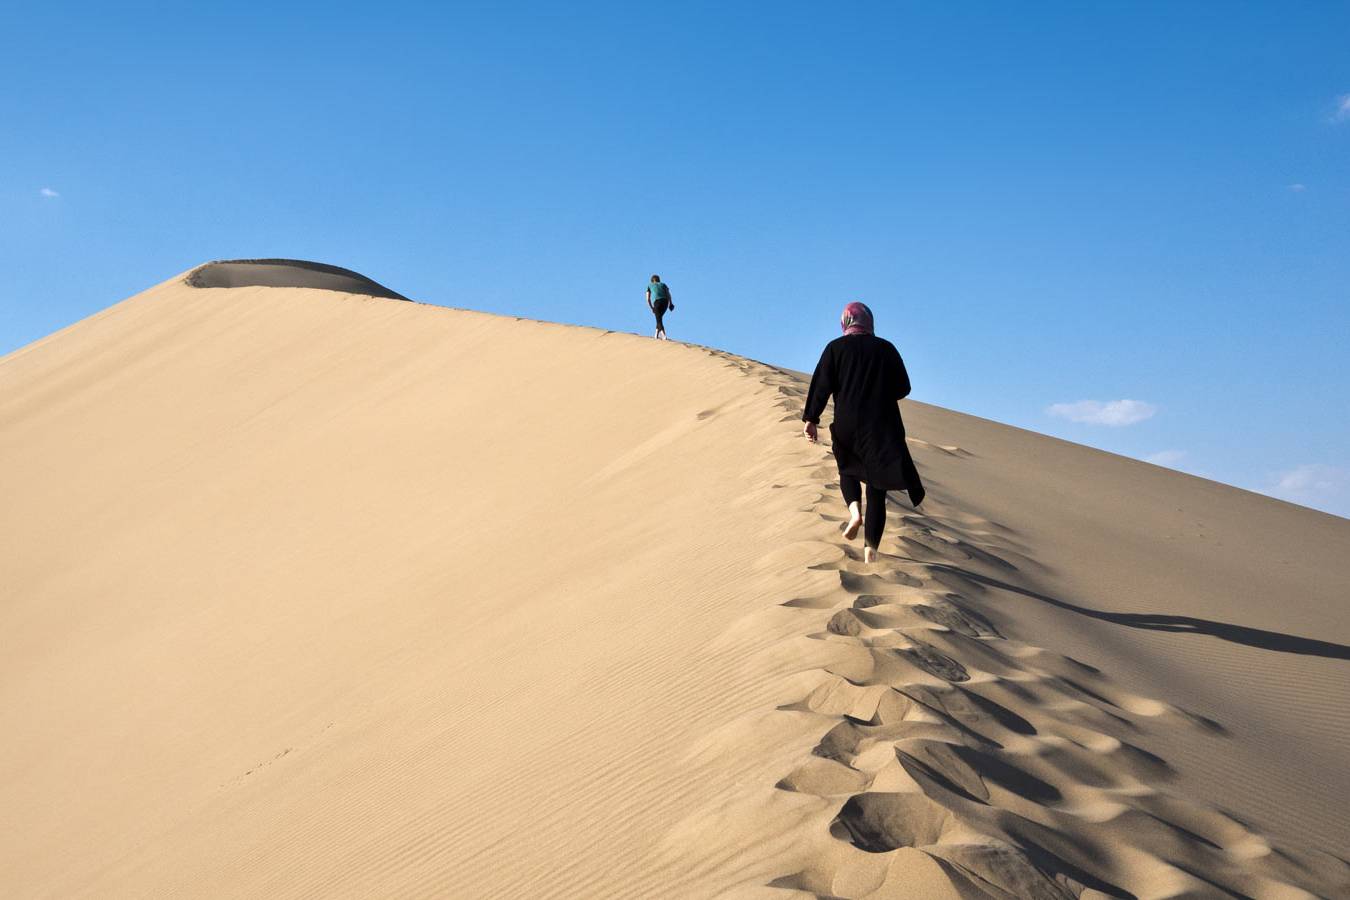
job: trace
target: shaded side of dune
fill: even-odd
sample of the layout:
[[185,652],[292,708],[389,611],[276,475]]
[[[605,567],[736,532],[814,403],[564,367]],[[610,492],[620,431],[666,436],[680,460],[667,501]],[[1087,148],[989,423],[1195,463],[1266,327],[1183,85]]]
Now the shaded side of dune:
[[303,288],[327,290],[391,299],[408,300],[408,298],[355,271],[336,266],[310,261],[286,259],[241,259],[216,261],[194,268],[186,277],[187,285],[198,288],[234,288],[258,286],[285,288]]
[[[1324,819],[1321,830],[1271,828],[1251,781],[1271,777],[1290,755],[1198,712],[1186,676],[1224,665],[1230,652],[1269,654],[1259,666],[1268,676],[1299,678],[1307,665],[1340,658],[1340,643],[1275,639],[1273,631],[1221,623],[1194,582],[1197,566],[1172,572],[1174,608],[1208,616],[1106,615],[1081,604],[1098,595],[1077,593],[1071,621],[1028,630],[1028,600],[1059,612],[1065,605],[1044,591],[1050,562],[1062,565],[1063,538],[1028,540],[1030,529],[1011,509],[990,517],[968,491],[981,464],[1006,480],[1033,479],[1032,452],[1009,453],[997,443],[1010,429],[990,423],[953,441],[955,413],[906,404],[917,437],[910,440],[931,491],[920,510],[897,497],[878,563],[864,564],[857,542],[843,541],[836,469],[828,449],[802,441],[772,456],[772,491],[791,498],[797,511],[783,546],[757,561],[762,588],[779,602],[735,623],[715,644],[768,682],[778,679],[777,702],[711,732],[698,747],[709,768],[758,765],[777,776],[772,784],[745,778],[672,829],[669,841],[677,897],[715,895],[727,884],[815,897],[1025,898],[1346,896],[1350,867],[1338,854],[1345,817]],[[1085,471],[1047,478],[1047,486],[1129,490],[1150,467],[1065,444],[1062,451]],[[739,363],[775,394],[783,426],[797,426],[808,385],[798,375],[743,361]],[[1147,694],[1099,649],[1114,637],[1127,651],[1171,667],[1171,680]],[[1225,506],[1249,498],[1271,514],[1294,513],[1282,526],[1312,539],[1329,518],[1241,492],[1223,491]],[[1263,759],[1222,786],[1202,790],[1188,747],[1207,754],[1211,766],[1231,773],[1250,743]],[[1311,810],[1309,790],[1330,767],[1295,770],[1286,797],[1297,810]],[[1101,539],[1081,549],[1085,569],[1114,554],[1140,565],[1120,542]],[[1140,635],[1217,641],[1218,646],[1143,647]],[[1172,492],[1194,502],[1199,480],[1163,471]],[[1202,544],[1196,549],[1221,578],[1234,565]],[[1044,518],[1071,523],[1074,509],[1061,500],[1040,512]],[[709,822],[736,823],[742,844],[711,828]],[[1087,632],[1086,647],[1064,652],[1076,631]],[[1146,539],[1158,526],[1146,515],[1135,528]],[[986,492],[1003,497],[1016,489],[992,483]],[[1095,517],[1120,520],[1119,503]],[[1322,571],[1331,576],[1339,564],[1323,560]],[[1039,435],[1031,451],[1051,444]]]

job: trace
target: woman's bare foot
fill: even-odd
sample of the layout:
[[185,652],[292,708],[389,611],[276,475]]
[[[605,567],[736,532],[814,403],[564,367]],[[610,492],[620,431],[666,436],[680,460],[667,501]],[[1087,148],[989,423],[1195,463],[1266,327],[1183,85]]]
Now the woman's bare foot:
[[869,545],[865,547],[864,554],[864,562],[869,564],[875,562],[879,554],[877,549],[874,548]]
[[863,521],[863,517],[859,503],[855,501],[849,504],[850,519],[842,527],[843,535],[847,540],[851,540],[855,538]]

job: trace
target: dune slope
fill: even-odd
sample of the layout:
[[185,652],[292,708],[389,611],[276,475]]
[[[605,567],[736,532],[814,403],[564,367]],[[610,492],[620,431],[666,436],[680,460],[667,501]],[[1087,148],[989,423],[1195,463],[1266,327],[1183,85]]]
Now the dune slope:
[[829,451],[797,437],[801,377],[705,348],[402,302],[271,268],[263,284],[176,278],[0,360],[0,487],[4,488],[0,681],[0,880],[16,896],[716,896],[1260,896],[1348,891],[1345,716],[1346,620],[1337,608],[1350,574],[1346,521],[931,407],[906,403],[918,461],[933,483],[922,515],[897,502],[882,564],[865,568],[839,535]]

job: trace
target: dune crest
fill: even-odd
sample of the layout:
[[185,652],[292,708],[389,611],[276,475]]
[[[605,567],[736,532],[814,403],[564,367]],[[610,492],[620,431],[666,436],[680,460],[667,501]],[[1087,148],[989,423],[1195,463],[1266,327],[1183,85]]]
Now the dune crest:
[[1350,805],[1340,773],[1350,760],[1344,669],[1350,634],[1336,604],[1350,569],[1350,522],[1109,455],[906,400],[914,453],[931,489],[922,511],[894,499],[881,563],[867,567],[839,533],[842,510],[829,451],[800,439],[802,376],[707,348],[383,299],[356,273],[321,271],[346,287],[274,284],[315,270],[268,263],[199,267],[0,360],[0,488],[5,491],[0,677],[0,882],[19,896],[1043,897],[1336,896],[1350,892]]
[[247,259],[243,260],[221,260],[205,264],[190,271],[185,278],[186,284],[198,288],[236,288],[261,286],[287,288],[302,288],[344,292],[391,299],[409,299],[358,273],[341,267],[309,261],[286,259]]

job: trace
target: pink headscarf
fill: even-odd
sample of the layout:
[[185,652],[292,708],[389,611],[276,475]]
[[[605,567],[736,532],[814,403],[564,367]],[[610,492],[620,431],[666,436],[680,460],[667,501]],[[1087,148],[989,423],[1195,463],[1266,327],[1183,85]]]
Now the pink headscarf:
[[860,302],[851,302],[844,308],[841,318],[841,327],[845,335],[868,334],[874,334],[874,325],[872,312],[866,305]]

